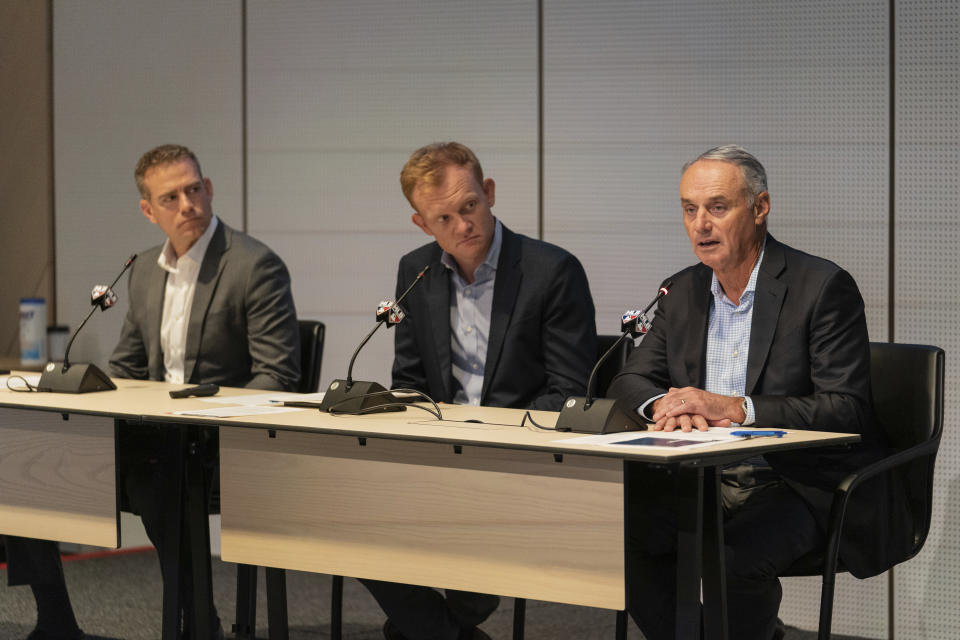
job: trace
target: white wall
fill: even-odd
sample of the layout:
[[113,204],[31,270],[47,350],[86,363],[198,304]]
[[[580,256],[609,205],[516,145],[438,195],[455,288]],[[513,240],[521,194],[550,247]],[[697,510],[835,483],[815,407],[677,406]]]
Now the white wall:
[[[573,250],[585,264],[595,297],[600,332],[613,332],[619,312],[647,300],[662,277],[694,260],[678,219],[677,190],[680,163],[716,143],[741,142],[767,165],[773,199],[771,231],[786,242],[835,260],[855,274],[866,300],[871,339],[885,341],[892,303],[896,340],[936,343],[948,348],[947,437],[940,460],[933,534],[922,556],[896,571],[894,594],[897,638],[955,638],[960,612],[952,603],[957,589],[960,447],[948,428],[958,417],[955,377],[958,254],[957,175],[960,20],[956,3],[939,0],[895,0],[896,90],[895,297],[889,300],[889,5],[886,0],[722,3],[543,0],[544,238]],[[343,374],[351,351],[370,325],[373,305],[393,291],[397,258],[428,239],[412,226],[397,178],[408,153],[426,142],[455,138],[473,147],[498,186],[496,213],[515,230],[537,235],[537,2],[401,1],[246,3],[246,42],[239,2],[55,1],[54,7],[57,294],[60,321],[75,325],[85,312],[89,287],[110,279],[128,254],[162,240],[139,212],[131,173],[138,155],[155,144],[177,140],[194,148],[216,186],[215,211],[238,227],[246,184],[249,231],[276,249],[291,269],[299,314],[326,322],[329,329],[322,384]],[[843,579],[837,601],[836,632],[886,638],[887,588],[884,577],[865,582]],[[74,358],[104,362],[119,332],[123,309],[98,318],[75,348]],[[783,616],[789,623],[814,628],[818,593],[815,581],[786,580]],[[388,382],[393,336],[379,334],[358,361],[356,376]],[[246,122],[242,117],[244,46],[246,51]],[[247,174],[242,175],[245,131]]]

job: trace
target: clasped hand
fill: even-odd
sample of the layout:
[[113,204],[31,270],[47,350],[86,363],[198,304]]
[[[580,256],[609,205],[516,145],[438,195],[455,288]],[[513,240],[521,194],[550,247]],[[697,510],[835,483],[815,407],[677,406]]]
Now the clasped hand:
[[695,428],[701,431],[706,431],[708,427],[728,427],[735,422],[741,422],[746,419],[742,406],[742,398],[711,393],[693,387],[675,388],[671,387],[666,394],[653,403],[653,412],[654,430],[671,432],[678,428],[682,431],[688,432]]

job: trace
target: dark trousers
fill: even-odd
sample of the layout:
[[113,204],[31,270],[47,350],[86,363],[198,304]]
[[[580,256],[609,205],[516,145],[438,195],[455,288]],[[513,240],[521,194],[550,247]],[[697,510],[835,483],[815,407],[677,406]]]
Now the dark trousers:
[[[723,502],[728,624],[728,638],[740,640],[771,640],[774,636],[782,593],[778,576],[798,559],[825,544],[825,538],[806,503],[770,469],[741,465],[723,472],[721,495]],[[664,471],[632,463],[628,468],[629,513],[627,549],[628,610],[648,640],[667,640],[675,637],[676,615],[676,550],[677,520],[671,500],[675,476]]]
[[[181,603],[183,620],[191,621],[194,601],[194,587],[188,546],[183,545],[183,553],[174,558],[166,543],[171,537],[180,535],[179,520],[170,513],[171,506],[178,503],[182,489],[182,460],[178,461],[183,455],[177,427],[133,424],[127,423],[121,426],[119,444],[119,473],[128,510],[140,516],[147,534],[157,551],[160,562],[162,580],[166,583],[165,567],[173,563],[179,567]],[[217,444],[215,432],[207,432],[202,443],[206,481],[205,490],[208,499],[211,490],[210,481],[217,472]],[[209,608],[213,628],[217,629],[219,622],[211,593],[205,599]]]
[[64,585],[64,577],[61,560],[57,543],[49,541],[11,536],[6,536],[5,541],[7,554],[8,576],[8,582],[9,586],[26,585]]
[[499,596],[447,589],[444,596],[434,588],[373,580],[359,580],[369,590],[395,627],[409,640],[456,640],[461,630],[476,627],[489,617],[499,604]]

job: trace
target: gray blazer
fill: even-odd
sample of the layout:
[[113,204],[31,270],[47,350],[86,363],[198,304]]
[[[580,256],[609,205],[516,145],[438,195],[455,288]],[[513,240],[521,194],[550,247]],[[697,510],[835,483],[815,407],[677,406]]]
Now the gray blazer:
[[[220,221],[214,233],[201,266],[190,313],[184,368],[184,380],[192,384],[206,383],[273,390],[296,390],[300,377],[300,351],[298,327],[288,271],[281,259],[262,243],[229,227]],[[143,252],[132,266],[129,278],[129,308],[119,341],[109,361],[110,375],[123,378],[164,380],[164,366],[160,335],[164,293],[167,273],[157,263],[162,245]]]

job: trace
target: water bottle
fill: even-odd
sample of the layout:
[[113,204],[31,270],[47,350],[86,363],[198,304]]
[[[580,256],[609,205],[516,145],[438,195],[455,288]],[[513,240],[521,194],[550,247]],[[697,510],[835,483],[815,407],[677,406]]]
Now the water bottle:
[[46,304],[44,298],[21,298],[20,303],[20,337],[21,365],[34,367],[44,365],[47,360],[47,351]]

